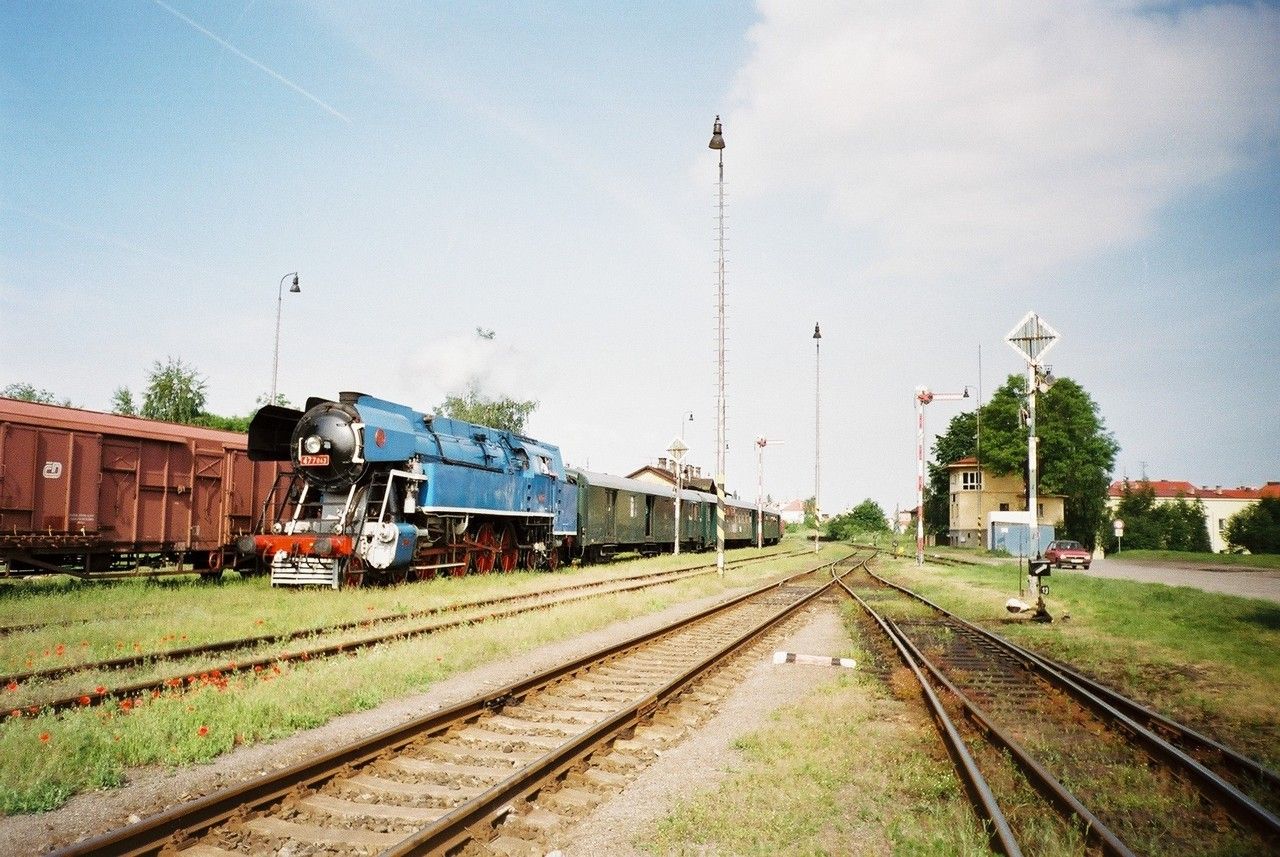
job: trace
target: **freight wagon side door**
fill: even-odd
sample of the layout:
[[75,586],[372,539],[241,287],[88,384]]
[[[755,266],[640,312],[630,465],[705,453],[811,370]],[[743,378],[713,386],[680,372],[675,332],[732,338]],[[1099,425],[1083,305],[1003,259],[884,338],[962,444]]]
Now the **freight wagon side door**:
[[256,498],[265,493],[256,489],[256,478],[261,470],[268,466],[268,462],[256,463],[250,460],[245,449],[224,449],[223,505],[226,512],[225,520],[228,530],[222,533],[222,543],[229,543],[242,535],[252,533],[258,512]]
[[41,478],[41,469],[36,467],[37,432],[31,428],[9,424],[0,424],[0,530],[11,532],[27,532],[33,529],[33,515],[35,507],[35,482]]
[[189,538],[191,522],[191,479],[193,460],[192,451],[184,445],[148,439],[142,442],[140,450],[138,490],[138,527],[142,536],[140,541],[154,549],[183,549]]
[[223,512],[223,497],[221,489],[224,457],[219,449],[196,449],[194,459],[194,477],[192,487],[191,529],[190,540],[192,550],[209,551],[220,547],[226,541],[224,537],[225,519]]
[[98,509],[98,476],[101,468],[103,439],[100,435],[77,432],[70,437],[69,471],[63,473],[69,481],[67,513],[68,529],[76,533],[92,534],[98,531],[100,525]]
[[138,479],[137,474],[140,454],[138,442],[108,438],[103,440],[102,451],[101,476],[98,493],[99,526],[107,539],[120,545],[131,544],[137,541],[138,493]]
[[89,468],[95,473],[99,463],[100,443],[96,437],[43,429],[38,434],[37,463],[41,477],[36,482],[35,522],[38,530],[64,532],[96,529],[96,515],[92,498],[86,503],[81,494],[86,479],[83,471]]

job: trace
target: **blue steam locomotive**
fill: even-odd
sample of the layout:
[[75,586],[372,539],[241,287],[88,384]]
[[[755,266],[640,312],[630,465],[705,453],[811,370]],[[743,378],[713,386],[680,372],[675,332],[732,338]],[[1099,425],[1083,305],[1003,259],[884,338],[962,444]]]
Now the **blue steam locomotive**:
[[[342,393],[337,401],[312,397],[304,410],[266,405],[255,416],[249,428],[248,455],[254,461],[290,461],[294,468],[280,476],[266,502],[259,534],[240,540],[240,551],[257,556],[270,570],[273,585],[359,586],[368,575],[393,582],[443,575],[544,568],[552,570],[576,555],[593,561],[621,549],[652,553],[671,547],[675,531],[672,491],[651,484],[565,469],[558,447],[513,433],[427,413],[359,393]],[[696,550],[713,543],[715,496],[699,492],[683,491],[681,545]],[[772,545],[782,536],[777,514],[760,516],[746,504],[731,501],[727,541],[744,545],[757,538]]]

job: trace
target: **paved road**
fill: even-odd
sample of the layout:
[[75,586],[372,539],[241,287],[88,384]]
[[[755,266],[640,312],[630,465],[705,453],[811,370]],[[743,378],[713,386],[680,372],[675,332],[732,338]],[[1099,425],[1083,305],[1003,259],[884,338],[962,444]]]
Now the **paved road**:
[[1262,599],[1280,603],[1280,570],[1250,570],[1209,568],[1195,564],[1180,564],[1109,559],[1096,559],[1088,571],[1073,571],[1065,573],[1079,573],[1102,577],[1196,587],[1202,590]]

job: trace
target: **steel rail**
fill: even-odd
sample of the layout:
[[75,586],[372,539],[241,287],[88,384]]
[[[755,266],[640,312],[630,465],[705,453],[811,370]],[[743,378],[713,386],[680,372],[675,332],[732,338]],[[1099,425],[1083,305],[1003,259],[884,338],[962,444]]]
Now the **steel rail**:
[[662,627],[624,640],[518,681],[388,729],[354,743],[308,759],[246,783],[224,789],[147,817],[133,825],[93,837],[53,852],[56,857],[82,857],[86,855],[138,855],[157,854],[167,846],[177,847],[238,815],[262,809],[299,788],[314,788],[339,775],[344,769],[368,763],[384,753],[398,751],[413,742],[444,731],[557,682],[593,664],[690,625],[832,564],[826,561],[813,568],[761,586]]
[[755,627],[748,630],[659,689],[576,737],[422,829],[382,852],[380,857],[404,857],[441,854],[473,838],[472,830],[485,823],[492,823],[511,811],[513,805],[592,754],[603,744],[647,718],[665,701],[673,697],[717,664],[730,656],[828,590],[835,583],[833,579],[777,611]]
[[880,627],[896,649],[901,660],[914,674],[921,688],[938,730],[971,799],[985,819],[989,837],[994,848],[1009,857],[1019,857],[1023,853],[994,794],[955,725],[920,669],[914,649],[896,627],[892,627],[842,580],[836,581]]
[[1067,788],[1032,756],[1018,741],[995,725],[994,721],[975,703],[948,679],[895,622],[888,619],[889,623],[938,683],[942,684],[965,709],[967,717],[976,723],[987,737],[1007,750],[1038,789],[1060,808],[1064,815],[1074,815],[1085,825],[1085,835],[1101,847],[1104,853],[1124,857],[1136,857],[1135,853]]
[[1270,844],[1280,843],[1280,818],[1203,764],[1089,689],[1036,653],[963,619],[921,595],[885,579],[868,570],[871,577],[925,604],[1003,649],[1031,663],[1035,671],[1069,693],[1104,719],[1116,723],[1154,758],[1173,769],[1184,773],[1207,795],[1221,805],[1240,823],[1256,831]]
[[[77,673],[98,670],[120,670],[165,661],[171,661],[283,642],[396,622],[526,600],[573,590],[604,587],[612,583],[626,582],[665,576],[675,577],[683,572],[699,570],[695,567],[590,582],[529,592],[443,605],[425,609],[380,615],[351,621],[311,627],[288,632],[230,639],[164,651],[153,652],[0,676],[0,684],[21,683],[36,679],[54,679]],[[709,573],[703,569],[700,574]]]
[[[577,586],[558,587],[548,591],[471,603],[452,609],[422,611],[427,615],[470,609],[515,601],[532,601],[524,605],[486,614],[465,616],[449,620],[292,652],[285,652],[194,670],[186,670],[180,674],[71,695],[39,703],[6,707],[0,711],[0,720],[23,716],[24,712],[50,711],[54,713],[99,705],[113,699],[120,699],[194,686],[198,680],[214,672],[222,676],[261,670],[278,664],[324,659],[382,644],[441,632],[459,627],[512,617],[536,610],[550,608],[599,597],[636,591],[708,574],[716,567],[709,565],[694,568],[692,574],[682,570],[653,573]],[[592,591],[548,601],[534,601],[539,597],[588,588]],[[593,590],[620,582],[626,584],[603,592]]]
[[1061,672],[1134,718],[1144,720],[1151,726],[1169,733],[1178,741],[1203,752],[1215,753],[1224,760],[1226,767],[1234,769],[1237,774],[1243,777],[1251,777],[1275,789],[1280,790],[1280,774],[1257,761],[1185,725],[1171,719],[1133,700],[1126,697],[1059,661],[1041,656]]

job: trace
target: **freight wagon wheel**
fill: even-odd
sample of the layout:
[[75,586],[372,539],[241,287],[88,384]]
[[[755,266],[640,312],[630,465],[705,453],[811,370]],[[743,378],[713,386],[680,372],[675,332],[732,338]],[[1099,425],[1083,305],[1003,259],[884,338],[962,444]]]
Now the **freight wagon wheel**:
[[500,571],[508,573],[516,569],[519,564],[521,553],[518,547],[514,528],[510,525],[506,525],[502,530],[499,545],[499,553],[497,557],[497,564]]
[[495,556],[497,548],[497,538],[494,532],[492,525],[486,522],[480,525],[476,533],[475,542],[476,547],[472,550],[472,566],[478,574],[488,574],[493,570],[495,563]]

